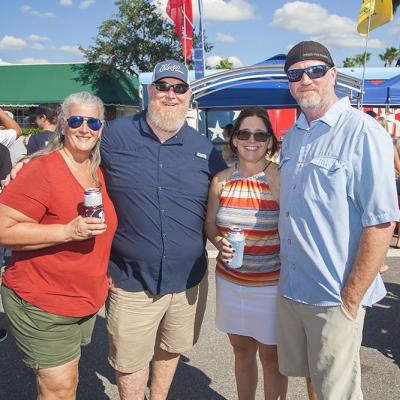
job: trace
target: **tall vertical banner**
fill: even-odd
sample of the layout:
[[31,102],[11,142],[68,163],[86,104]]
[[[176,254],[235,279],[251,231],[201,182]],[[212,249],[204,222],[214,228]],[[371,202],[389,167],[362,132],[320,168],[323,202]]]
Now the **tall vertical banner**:
[[199,14],[199,28],[196,47],[194,49],[194,59],[195,79],[200,79],[204,77],[205,73],[204,43],[203,32],[203,9],[202,0],[198,0]]
[[392,0],[363,0],[361,6],[360,13],[358,21],[357,30],[361,35],[367,35],[369,31],[371,31],[376,28],[391,21],[393,18],[393,7]]
[[191,52],[192,48],[193,24],[192,9],[192,5],[191,0],[168,0],[166,8],[167,13],[174,23],[175,27],[175,31],[182,46],[182,54],[186,63],[186,60],[190,61],[192,58]]

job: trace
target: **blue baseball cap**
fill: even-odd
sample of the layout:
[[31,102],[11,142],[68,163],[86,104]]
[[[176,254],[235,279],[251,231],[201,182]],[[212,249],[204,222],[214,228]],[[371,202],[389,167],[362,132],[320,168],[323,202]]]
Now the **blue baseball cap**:
[[177,61],[173,60],[166,60],[158,63],[155,67],[153,73],[152,81],[153,83],[163,78],[168,78],[166,77],[174,78],[178,79],[187,84],[188,84],[188,71],[185,65]]

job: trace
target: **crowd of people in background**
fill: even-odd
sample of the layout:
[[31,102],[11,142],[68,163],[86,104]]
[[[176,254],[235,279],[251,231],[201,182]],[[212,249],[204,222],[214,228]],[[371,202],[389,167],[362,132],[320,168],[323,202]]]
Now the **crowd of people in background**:
[[[148,88],[149,107],[140,114],[104,121],[104,106],[99,98],[86,92],[70,94],[60,106],[40,105],[33,116],[42,133],[32,136],[11,162],[10,150],[21,137],[22,130],[9,114],[0,109],[0,179],[4,179],[15,164],[13,179],[5,178],[0,199],[0,244],[14,251],[2,279],[2,300],[11,331],[25,364],[35,372],[39,399],[76,399],[81,347],[90,343],[96,315],[105,302],[110,365],[114,368],[120,399],[144,399],[150,373],[150,400],[166,400],[181,355],[197,343],[206,306],[208,286],[206,236],[218,251],[216,266],[216,327],[229,337],[235,360],[234,367],[238,400],[254,399],[257,386],[257,353],[262,364],[265,400],[286,399],[288,376],[304,376],[310,400],[362,399],[360,353],[365,310],[384,297],[386,292],[379,271],[384,272],[384,260],[396,223],[400,218],[396,186],[400,174],[399,143],[391,140],[382,122],[351,107],[348,98],[339,99],[335,94],[336,68],[328,49],[316,41],[299,42],[288,53],[284,67],[292,94],[302,113],[283,140],[281,149],[266,110],[246,107],[226,130],[236,162],[228,167],[220,153],[186,121],[191,95],[187,66],[173,60],[162,61],[154,67],[152,84]],[[101,192],[105,218],[86,216],[82,202],[88,188]],[[232,227],[244,233],[243,262],[234,268],[235,251],[228,235]],[[7,331],[0,329],[0,341],[6,339]],[[273,162],[279,152],[279,165]]]

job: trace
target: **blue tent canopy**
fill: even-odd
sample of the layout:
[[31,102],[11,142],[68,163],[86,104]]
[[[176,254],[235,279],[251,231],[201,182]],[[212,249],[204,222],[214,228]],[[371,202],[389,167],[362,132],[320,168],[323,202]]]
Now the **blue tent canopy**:
[[[217,73],[195,81],[191,85],[193,93],[193,99],[196,105],[200,109],[238,109],[250,106],[258,106],[268,108],[291,107],[297,107],[296,102],[291,95],[289,89],[286,75],[283,68],[285,56],[284,54],[280,54],[271,58],[249,67],[243,67]],[[343,74],[339,72],[337,78],[337,93],[339,97],[348,96],[355,102],[359,99],[361,90],[361,82],[359,79]]]
[[375,85],[371,84],[365,86],[365,93],[363,101],[363,105],[386,106],[391,107],[396,106],[400,106],[400,75],[399,75],[387,80],[380,84]]

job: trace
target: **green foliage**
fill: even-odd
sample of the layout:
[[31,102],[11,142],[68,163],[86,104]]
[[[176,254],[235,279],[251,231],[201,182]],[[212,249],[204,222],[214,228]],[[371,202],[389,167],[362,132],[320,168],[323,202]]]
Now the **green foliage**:
[[400,0],[393,0],[393,13],[395,14],[400,4]]
[[356,66],[356,61],[355,59],[350,57],[346,57],[346,58],[343,62],[343,67],[352,68]]
[[226,58],[224,60],[223,58],[217,66],[215,66],[215,69],[232,69],[233,67],[233,63],[231,62]]
[[40,133],[42,130],[39,128],[23,128],[22,131],[22,135],[27,136],[28,136]]
[[[118,11],[113,17],[105,21],[100,25],[97,36],[94,40],[94,44],[85,49],[81,48],[88,62],[110,64],[136,76],[140,72],[153,70],[157,62],[169,58],[183,61],[181,53],[181,45],[177,37],[172,24],[160,15],[156,6],[152,0],[116,0]],[[209,52],[212,48],[211,44],[205,43],[205,50]],[[196,36],[193,44],[197,42]]]
[[383,62],[384,60],[384,67],[391,67],[394,62],[400,57],[400,51],[398,50],[394,47],[389,47],[391,48],[386,48],[384,53],[378,55]]

